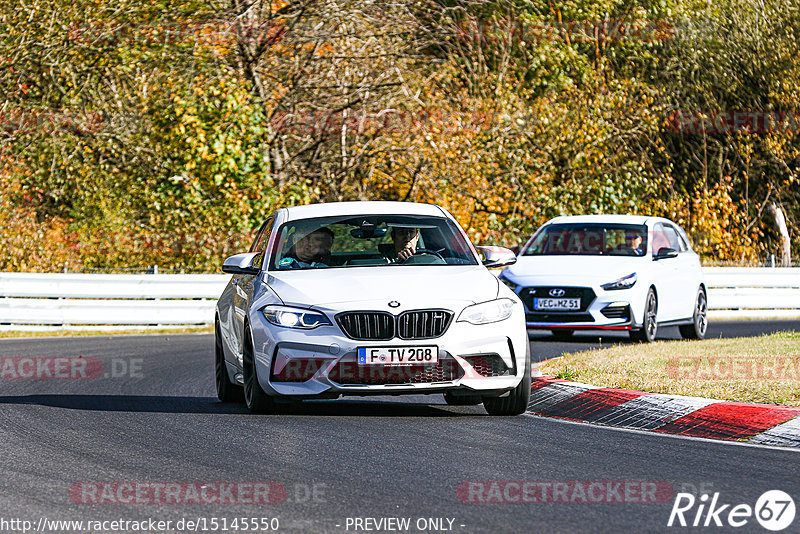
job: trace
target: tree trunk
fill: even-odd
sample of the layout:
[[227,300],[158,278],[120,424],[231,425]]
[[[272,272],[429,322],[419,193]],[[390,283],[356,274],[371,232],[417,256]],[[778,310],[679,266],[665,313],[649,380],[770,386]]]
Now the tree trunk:
[[781,237],[781,267],[790,267],[791,263],[791,254],[790,239],[786,222],[783,211],[778,204],[773,202],[769,206],[769,210],[773,217]]

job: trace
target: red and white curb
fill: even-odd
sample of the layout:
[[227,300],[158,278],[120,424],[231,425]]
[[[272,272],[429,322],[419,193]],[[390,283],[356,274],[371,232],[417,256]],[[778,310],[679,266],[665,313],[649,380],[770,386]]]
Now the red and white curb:
[[704,398],[657,394],[631,390],[600,387],[542,376],[532,378],[532,390],[528,412],[539,415],[581,421],[610,426],[696,437],[746,442],[775,446],[800,447],[800,408],[796,407],[724,401]]

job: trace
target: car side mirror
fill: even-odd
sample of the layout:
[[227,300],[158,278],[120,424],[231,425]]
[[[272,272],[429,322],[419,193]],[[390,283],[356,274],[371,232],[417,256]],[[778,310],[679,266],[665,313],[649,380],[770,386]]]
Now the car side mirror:
[[659,260],[670,258],[674,258],[678,256],[678,251],[671,248],[665,247],[661,247],[658,251],[654,256],[654,260],[658,261]]
[[483,265],[488,268],[495,268],[504,267],[516,263],[517,259],[515,253],[506,248],[493,246],[482,246],[476,248],[484,255]]
[[249,253],[242,253],[231,256],[225,259],[222,266],[222,271],[225,273],[237,275],[258,275],[261,269],[253,266],[253,262],[260,253],[256,252]]

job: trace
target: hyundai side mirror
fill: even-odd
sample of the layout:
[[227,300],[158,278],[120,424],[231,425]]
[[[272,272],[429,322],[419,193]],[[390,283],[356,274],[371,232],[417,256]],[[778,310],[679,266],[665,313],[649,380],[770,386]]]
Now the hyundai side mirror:
[[659,260],[670,258],[674,258],[678,256],[678,252],[674,249],[666,247],[661,247],[658,251],[654,256],[654,260],[658,261]]
[[476,248],[484,255],[483,265],[488,268],[496,268],[503,267],[514,264],[517,260],[516,255],[510,250],[506,248],[493,246],[482,246]]
[[260,270],[258,267],[253,266],[253,262],[260,253],[256,252],[241,253],[231,256],[225,259],[222,266],[222,271],[225,273],[237,275],[255,275],[259,274]]

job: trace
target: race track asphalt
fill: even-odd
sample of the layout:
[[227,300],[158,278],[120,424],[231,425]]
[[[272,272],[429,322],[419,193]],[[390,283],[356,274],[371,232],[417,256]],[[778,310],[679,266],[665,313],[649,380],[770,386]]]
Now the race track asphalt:
[[[719,504],[754,504],[763,491],[785,490],[800,505],[800,455],[795,451],[621,430],[531,416],[492,418],[479,407],[449,407],[439,395],[305,402],[278,415],[254,416],[238,405],[220,404],[214,395],[211,335],[161,335],[0,340],[0,357],[93,357],[103,362],[103,373],[92,379],[1,379],[0,389],[0,526],[3,520],[89,520],[196,519],[278,518],[281,532],[386,532],[354,528],[355,518],[411,518],[409,532],[703,532],[764,532],[753,517],[744,528],[668,528],[667,523],[677,491],[719,493]],[[69,490],[82,482],[207,483],[222,482],[274,482],[287,491],[285,500],[274,504],[123,504],[87,504]],[[491,497],[486,484],[487,492],[459,493],[471,481],[530,481],[551,488],[559,482],[582,481],[585,489],[592,481],[654,483],[671,490],[662,503],[640,503],[632,494],[625,503],[588,503],[572,495],[567,502],[469,502],[469,498]],[[740,322],[711,323],[710,336],[753,335],[776,328],[800,330],[799,322]],[[610,342],[583,335],[568,343],[555,343],[547,335],[532,334],[533,354],[542,356]],[[416,529],[419,519],[445,518],[444,529]],[[799,518],[786,532],[800,531]],[[687,519],[694,520],[695,505]]]

